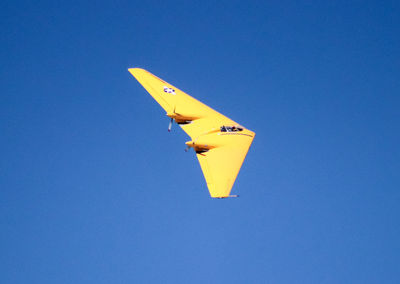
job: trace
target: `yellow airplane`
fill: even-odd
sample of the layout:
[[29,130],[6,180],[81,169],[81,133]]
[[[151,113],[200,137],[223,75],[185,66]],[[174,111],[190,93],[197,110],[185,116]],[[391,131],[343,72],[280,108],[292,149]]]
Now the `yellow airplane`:
[[251,144],[256,134],[240,125],[209,107],[168,83],[157,77],[144,69],[136,68],[127,69],[162,107],[166,111],[166,115],[171,119],[168,129],[170,132],[173,120],[179,124],[184,131],[190,136],[192,140],[186,143],[188,148],[193,148],[200,163],[211,197],[216,198],[237,197],[237,195],[230,195],[231,190]]

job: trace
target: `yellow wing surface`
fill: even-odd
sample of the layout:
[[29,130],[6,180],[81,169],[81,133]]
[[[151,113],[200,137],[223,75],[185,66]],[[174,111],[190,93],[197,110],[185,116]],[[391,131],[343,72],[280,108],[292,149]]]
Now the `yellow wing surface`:
[[192,141],[186,142],[187,145],[195,150],[207,183],[211,197],[221,198],[228,197],[235,180],[255,135],[255,133],[242,127],[232,120],[221,114],[156,76],[143,69],[137,68],[133,68],[128,70],[160,105],[166,112],[169,117],[179,124],[186,133],[191,137]]

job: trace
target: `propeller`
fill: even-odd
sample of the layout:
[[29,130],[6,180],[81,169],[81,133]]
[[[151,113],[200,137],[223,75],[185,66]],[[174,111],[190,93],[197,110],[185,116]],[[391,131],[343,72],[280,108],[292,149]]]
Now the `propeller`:
[[[171,117],[171,119],[168,126],[168,132],[171,132],[172,124],[174,121],[174,117]],[[176,114],[175,109],[176,111],[176,106],[174,106],[174,109],[173,114]]]
[[170,132],[172,127],[173,122],[173,118],[171,118],[168,128],[168,132]]

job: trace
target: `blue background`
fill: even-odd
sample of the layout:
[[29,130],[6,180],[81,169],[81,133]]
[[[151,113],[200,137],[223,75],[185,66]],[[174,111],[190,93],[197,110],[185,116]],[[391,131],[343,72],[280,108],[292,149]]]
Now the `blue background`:
[[[1,38],[0,57],[0,155],[0,283],[400,283],[400,216],[399,142],[400,6],[398,1],[109,1],[3,1],[0,5]],[[211,199],[194,152],[183,152],[189,137],[175,125],[171,134],[167,132],[168,119],[162,109],[127,71],[128,67],[143,67],[257,133],[232,192],[241,198],[220,200]]]

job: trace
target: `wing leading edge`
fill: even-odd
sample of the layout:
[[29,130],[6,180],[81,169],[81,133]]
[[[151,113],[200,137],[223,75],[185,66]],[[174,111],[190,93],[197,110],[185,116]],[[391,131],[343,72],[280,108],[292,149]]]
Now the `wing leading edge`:
[[137,68],[127,69],[161,106],[167,112],[167,116],[175,120],[187,134],[191,137],[192,141],[186,142],[187,145],[195,150],[203,172],[211,197],[218,198],[223,198],[228,197],[244,160],[255,135],[255,133],[239,125],[232,120],[209,107],[175,87],[143,69]]

